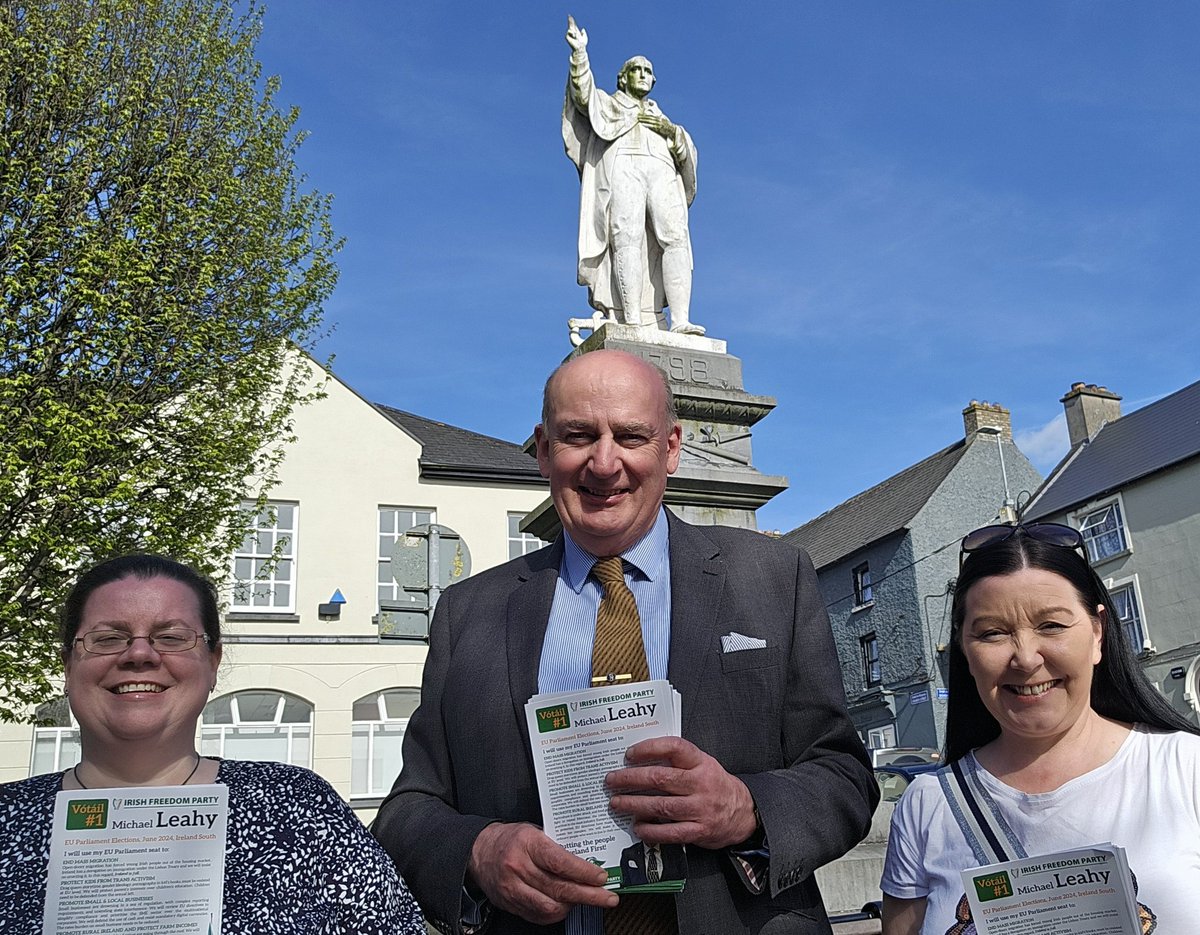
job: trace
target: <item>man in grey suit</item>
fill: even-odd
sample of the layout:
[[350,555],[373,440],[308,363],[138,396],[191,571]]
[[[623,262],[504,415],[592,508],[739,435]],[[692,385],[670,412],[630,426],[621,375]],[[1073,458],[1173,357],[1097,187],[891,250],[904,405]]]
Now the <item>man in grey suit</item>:
[[627,750],[627,767],[605,777],[613,810],[633,816],[633,832],[645,841],[688,844],[688,882],[671,907],[679,933],[823,933],[831,931],[812,872],[849,850],[867,831],[878,794],[865,753],[845,710],[837,657],[811,562],[803,553],[751,531],[683,524],[661,506],[667,478],[678,466],[682,433],[664,374],[634,355],[603,349],[572,359],[550,376],[536,436],[538,460],[565,530],[554,545],[470,578],[444,591],[435,613],[420,705],[407,726],[403,768],[373,827],[429,918],[443,931],[536,932],[596,935],[604,931],[603,912],[618,904],[600,868],[565,851],[544,834],[523,705],[535,693],[590,687],[594,627],[602,589],[588,571],[597,558],[622,556],[627,584],[636,598],[650,678],[668,678],[682,695],[682,737],[645,741]]

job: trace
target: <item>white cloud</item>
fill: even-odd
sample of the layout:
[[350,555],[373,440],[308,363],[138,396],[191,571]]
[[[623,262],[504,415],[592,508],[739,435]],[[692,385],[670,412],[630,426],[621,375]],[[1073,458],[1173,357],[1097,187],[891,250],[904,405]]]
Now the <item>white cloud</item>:
[[1065,414],[1061,412],[1048,422],[1038,428],[1016,431],[1014,438],[1019,448],[1044,475],[1069,451],[1069,436]]

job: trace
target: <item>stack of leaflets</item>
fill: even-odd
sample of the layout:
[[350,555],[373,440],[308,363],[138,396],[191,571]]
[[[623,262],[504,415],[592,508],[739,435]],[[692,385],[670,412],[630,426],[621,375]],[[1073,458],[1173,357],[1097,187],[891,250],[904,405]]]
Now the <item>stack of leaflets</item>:
[[[101,788],[61,791],[57,794],[50,840],[43,935],[138,935],[146,931],[221,934],[229,787],[222,783],[188,786]],[[0,931],[8,931],[4,920],[0,918]]]
[[961,875],[978,935],[1141,935],[1131,873],[1123,848],[1106,843],[966,870]]
[[610,795],[603,783],[608,772],[625,767],[625,750],[637,742],[656,737],[681,735],[681,698],[666,679],[641,682],[612,684],[586,690],[535,695],[525,704],[545,833],[567,850],[604,868],[608,874],[607,887],[622,892],[676,892],[683,889],[687,872],[684,848],[680,845],[646,845],[631,834],[632,818],[612,812],[608,805]]

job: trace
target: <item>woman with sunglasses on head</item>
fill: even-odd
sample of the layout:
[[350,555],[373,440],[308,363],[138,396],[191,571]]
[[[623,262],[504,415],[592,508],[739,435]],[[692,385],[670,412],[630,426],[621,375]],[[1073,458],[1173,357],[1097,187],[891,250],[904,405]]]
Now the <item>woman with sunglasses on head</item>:
[[1106,588],[1082,554],[1081,534],[1071,527],[1048,523],[984,527],[963,538],[963,561],[953,597],[945,768],[915,779],[894,811],[883,878],[883,935],[971,935],[975,932],[959,871],[994,862],[980,839],[991,840],[1007,860],[1106,843],[1124,847],[1135,879],[1143,933],[1163,935],[1195,931],[1195,894],[1200,882],[1200,732],[1170,707],[1141,672]]
[[0,931],[41,932],[55,797],[62,790],[219,783],[229,787],[222,933],[322,933],[326,935],[424,935],[421,915],[391,862],[350,809],[324,780],[307,770],[283,764],[202,758],[195,748],[196,722],[214,686],[222,649],[216,593],[211,583],[187,566],[156,555],[130,555],[104,562],[83,574],[66,600],[61,622],[62,652],[69,703],[79,726],[81,761],[71,769],[0,786]]

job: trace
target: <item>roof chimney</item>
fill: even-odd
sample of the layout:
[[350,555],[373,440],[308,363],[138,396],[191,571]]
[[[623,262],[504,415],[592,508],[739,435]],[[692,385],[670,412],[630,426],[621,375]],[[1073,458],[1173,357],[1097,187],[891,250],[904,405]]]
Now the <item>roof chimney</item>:
[[966,439],[970,440],[982,428],[988,428],[994,430],[998,428],[1002,437],[1012,439],[1010,411],[1002,405],[972,400],[962,412]]
[[1068,427],[1070,448],[1074,449],[1077,445],[1094,437],[1104,424],[1120,418],[1120,397],[1103,386],[1075,382],[1060,401],[1064,406]]

